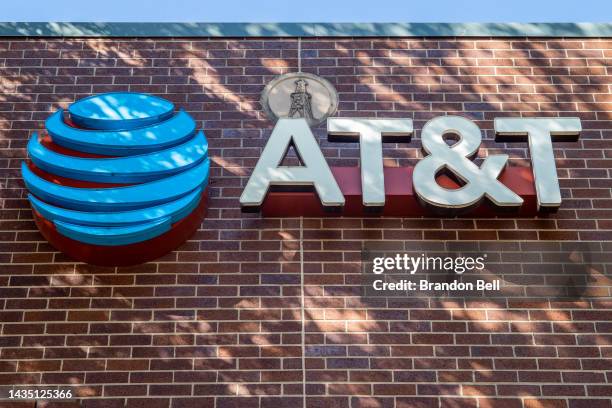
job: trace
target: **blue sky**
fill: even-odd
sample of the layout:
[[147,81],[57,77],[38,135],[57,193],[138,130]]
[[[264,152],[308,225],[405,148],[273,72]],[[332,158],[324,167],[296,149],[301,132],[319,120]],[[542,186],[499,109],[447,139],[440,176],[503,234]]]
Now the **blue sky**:
[[30,21],[63,21],[112,22],[124,21],[165,22],[171,21],[180,22],[612,22],[612,0],[424,0],[245,0],[5,0],[0,7],[0,20],[7,22]]

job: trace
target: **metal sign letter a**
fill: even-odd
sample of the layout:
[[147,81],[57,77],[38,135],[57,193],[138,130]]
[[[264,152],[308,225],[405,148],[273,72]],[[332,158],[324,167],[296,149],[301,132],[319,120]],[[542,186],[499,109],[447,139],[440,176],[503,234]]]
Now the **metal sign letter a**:
[[[274,185],[287,186],[314,186],[323,206],[332,207],[339,207],[344,205],[345,199],[333,175],[305,118],[294,119],[280,118],[277,123],[247,184],[240,198],[241,207],[257,208],[262,205],[270,186]],[[280,166],[292,143],[304,166]]]

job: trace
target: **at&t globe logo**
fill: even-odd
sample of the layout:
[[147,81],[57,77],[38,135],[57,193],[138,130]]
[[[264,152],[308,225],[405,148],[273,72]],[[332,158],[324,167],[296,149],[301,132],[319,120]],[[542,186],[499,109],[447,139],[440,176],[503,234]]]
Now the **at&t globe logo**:
[[22,172],[36,223],[44,237],[56,248],[77,260],[93,264],[114,266],[142,263],[159,257],[179,246],[199,227],[206,210],[206,192],[210,164],[207,141],[202,131],[197,131],[195,121],[184,111],[174,112],[174,104],[164,99],[140,93],[107,93],[82,99],[70,105],[67,116],[61,109],[46,120],[46,135],[33,134],[27,146],[30,163],[22,163]]

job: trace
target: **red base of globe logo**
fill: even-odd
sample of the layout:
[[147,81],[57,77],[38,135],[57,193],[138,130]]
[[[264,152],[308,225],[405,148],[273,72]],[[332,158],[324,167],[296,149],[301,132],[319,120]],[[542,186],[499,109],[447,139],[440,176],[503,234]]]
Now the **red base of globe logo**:
[[94,265],[105,266],[129,266],[148,262],[159,258],[176,249],[193,235],[198,229],[207,212],[207,190],[202,194],[200,204],[190,215],[174,224],[171,230],[150,240],[118,247],[87,244],[69,238],[58,233],[53,223],[34,210],[33,213],[35,222],[40,232],[52,246],[72,258],[79,261]]

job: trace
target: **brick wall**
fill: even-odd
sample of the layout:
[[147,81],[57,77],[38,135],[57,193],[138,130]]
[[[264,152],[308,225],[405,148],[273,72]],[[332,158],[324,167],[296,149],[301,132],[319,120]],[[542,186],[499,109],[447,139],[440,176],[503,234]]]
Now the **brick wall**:
[[[579,116],[584,129],[579,143],[554,144],[564,200],[560,212],[542,218],[458,219],[266,219],[239,211],[238,197],[272,128],[257,103],[264,86],[273,76],[298,69],[298,42],[294,39],[255,38],[251,39],[0,39],[0,164],[1,172],[0,247],[0,384],[72,384],[84,407],[302,407],[305,386],[307,407],[610,407],[612,364],[610,302],[599,299],[569,301],[447,300],[364,301],[355,290],[361,247],[366,242],[385,240],[400,250],[419,244],[426,247],[444,240],[612,240],[612,151],[610,77],[612,41],[597,39],[368,39],[303,39],[301,46],[301,70],[321,75],[335,84],[340,96],[339,116],[413,117],[417,136],[410,145],[385,146],[386,166],[413,165],[421,155],[418,134],[426,119],[443,114],[459,114],[477,121],[486,136],[480,153],[508,151],[514,165],[527,165],[527,144],[500,145],[493,142],[492,119],[496,116]],[[199,232],[178,250],[153,263],[129,268],[101,268],[75,263],[50,247],[36,230],[18,171],[28,138],[51,112],[91,93],[126,90],[146,92],[166,97],[194,115],[210,140],[212,163],[210,211]],[[357,165],[358,146],[327,143],[322,128],[316,130],[331,165]],[[12,404],[0,402],[1,407],[32,407],[34,403]]]

